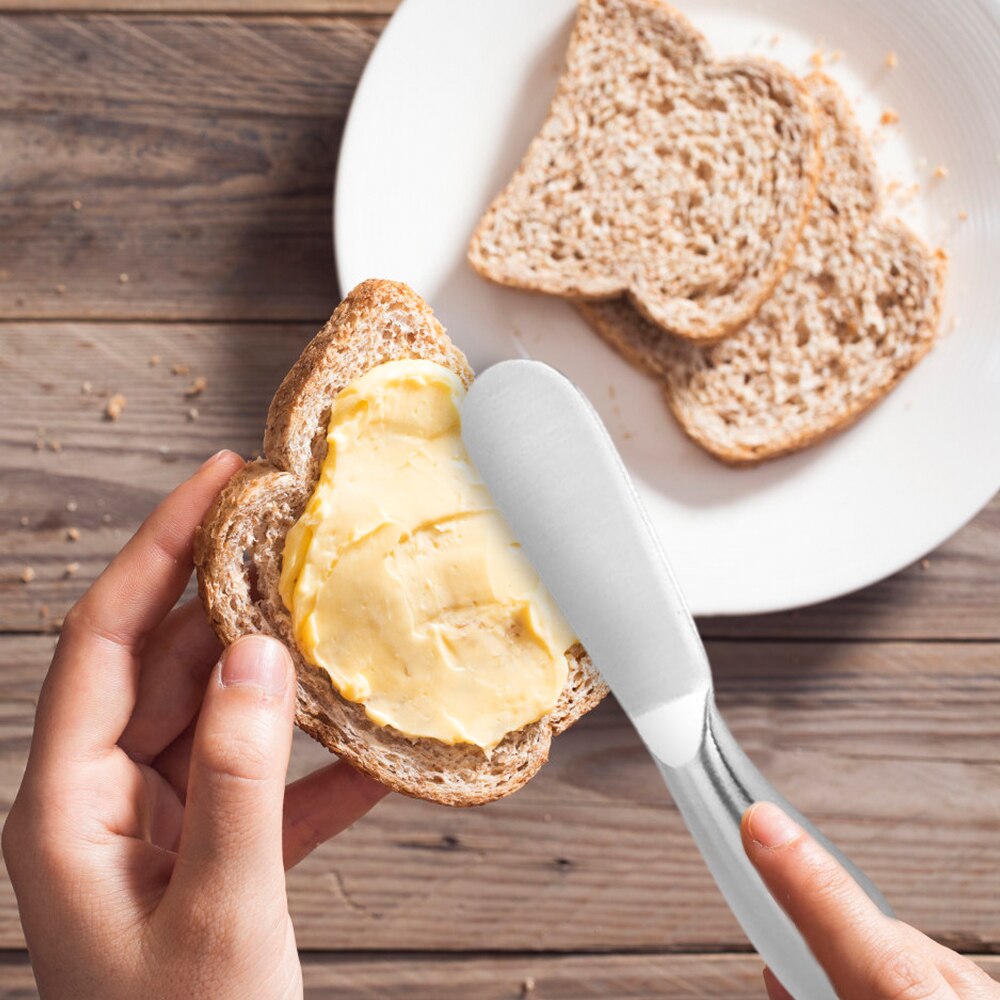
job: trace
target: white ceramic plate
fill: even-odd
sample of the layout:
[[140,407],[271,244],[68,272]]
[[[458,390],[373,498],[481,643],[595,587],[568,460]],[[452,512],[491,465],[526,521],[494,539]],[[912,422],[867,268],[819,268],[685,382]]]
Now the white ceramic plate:
[[[818,448],[750,470],[730,470],[705,455],[679,433],[653,385],[602,344],[564,302],[496,287],[477,277],[465,263],[465,247],[479,216],[510,175],[547,111],[574,14],[576,0],[404,0],[379,42],[359,86],[344,137],[335,197],[335,243],[342,290],[370,276],[404,280],[427,299],[476,369],[511,356],[533,356],[561,369],[587,392],[610,429],[636,482],[695,614],[759,613],[816,602],[859,588],[896,571],[935,547],[979,510],[1000,485],[1000,1],[937,2],[913,0],[677,0],[721,55],[763,53],[802,73],[816,48],[844,54],[826,67],[854,99],[862,124],[871,133],[886,105],[898,110],[902,124],[875,147],[884,179],[921,184],[920,195],[894,206],[932,245],[945,245],[952,259],[943,334],[934,350],[887,400],[850,430]],[[944,181],[930,176],[939,163],[949,170]],[[890,49],[898,53],[898,68],[885,65]]]

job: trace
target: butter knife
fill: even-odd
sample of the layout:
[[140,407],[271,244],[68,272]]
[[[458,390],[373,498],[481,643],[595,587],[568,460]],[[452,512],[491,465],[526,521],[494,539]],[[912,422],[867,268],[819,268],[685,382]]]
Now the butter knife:
[[739,831],[740,818],[749,805],[762,799],[778,804],[838,858],[881,909],[891,915],[890,908],[874,884],[768,783],[735,741],[717,711],[707,655],[659,541],[610,436],[584,394],[556,370],[535,360],[511,360],[492,366],[475,380],[462,406],[462,435],[472,460],[537,572],[625,711],[658,766],[676,804],[724,898],[763,960],[797,1000],[837,1000],[831,984],[792,922],[771,896],[743,852]]

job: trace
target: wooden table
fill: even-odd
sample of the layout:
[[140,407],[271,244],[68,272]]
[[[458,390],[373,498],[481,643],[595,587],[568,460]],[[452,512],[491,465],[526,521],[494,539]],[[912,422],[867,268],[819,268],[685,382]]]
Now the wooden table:
[[[219,446],[255,451],[269,397],[286,369],[337,300],[330,236],[331,182],[343,123],[359,73],[394,4],[387,0],[153,0],[45,0],[0,3],[0,138],[0,804],[7,807],[18,785],[38,690],[62,615],[163,494]],[[395,797],[290,874],[291,901],[311,997],[502,998],[513,997],[760,997],[759,962],[720,900],[658,778],[616,706],[608,702],[555,744],[551,763],[523,792],[490,807],[460,812]],[[806,610],[752,619],[702,621],[718,676],[721,707],[737,735],[769,776],[872,874],[905,919],[1000,971],[1000,857],[1000,502],[996,501],[928,559],[859,594]],[[2,878],[0,895],[0,999],[33,995],[12,893]],[[297,740],[294,768],[299,773],[327,756],[305,738]],[[128,399],[120,420],[104,419],[105,403],[117,392]],[[198,374],[208,379],[202,395],[184,395]]]

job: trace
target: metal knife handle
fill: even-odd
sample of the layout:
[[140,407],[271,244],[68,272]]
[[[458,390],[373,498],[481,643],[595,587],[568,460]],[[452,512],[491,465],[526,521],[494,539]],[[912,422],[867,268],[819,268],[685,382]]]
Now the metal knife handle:
[[753,802],[767,800],[780,806],[839,860],[885,914],[892,915],[891,909],[872,881],[776,791],[744,753],[720,717],[712,697],[708,699],[704,737],[699,753],[687,763],[676,768],[656,760],[675,802],[726,901],[760,956],[797,1000],[837,1000],[831,984],[794,925],[773,898],[744,853],[739,830],[742,815]]

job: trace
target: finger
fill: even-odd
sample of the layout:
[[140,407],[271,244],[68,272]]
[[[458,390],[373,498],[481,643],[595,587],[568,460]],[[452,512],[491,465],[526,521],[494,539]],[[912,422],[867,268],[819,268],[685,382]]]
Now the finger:
[[1000,984],[972,962],[951,952],[953,957],[946,961],[938,963],[938,967],[956,995],[964,1000],[996,1000],[1000,995]]
[[297,864],[322,843],[341,832],[366,813],[388,793],[389,789],[351,767],[346,762],[338,761],[290,784],[285,791],[283,839],[284,866],[287,870]]
[[763,978],[768,996],[768,1000],[795,1000],[774,975],[768,967],[763,970]]
[[744,849],[776,901],[784,908],[823,967],[840,997],[903,1000],[954,1000],[954,994],[928,956],[905,941],[896,921],[886,917],[835,859],[774,804],[758,802],[745,812],[741,826]]
[[928,953],[945,979],[962,1000],[996,1000],[1000,995],[1000,987],[995,980],[971,960],[934,941],[908,925],[901,925],[904,932],[913,938],[922,940],[924,947],[928,948]]
[[208,622],[200,601],[196,598],[171,612],[151,634],[141,661],[138,693],[133,713],[118,743],[137,762],[148,763],[182,733],[194,717],[202,700],[210,672],[222,652],[222,646]]
[[65,619],[56,653],[40,697],[32,753],[36,760],[56,761],[62,768],[68,759],[87,759],[114,746],[128,723],[138,691],[139,654],[145,635],[155,627],[180,596],[190,575],[193,535],[219,490],[243,461],[232,452],[222,452],[210,459],[194,476],[175,490],[159,505]]
[[279,641],[263,636],[247,636],[234,643],[225,653],[218,669],[212,673],[199,715],[192,748],[177,875],[170,888],[183,897],[192,891],[225,901],[240,898],[248,886],[283,891],[284,879],[281,844],[284,788],[291,743],[294,696],[294,674],[289,653]]
[[191,755],[197,723],[197,715],[184,731],[154,759],[152,766],[173,788],[182,803],[186,800]]

